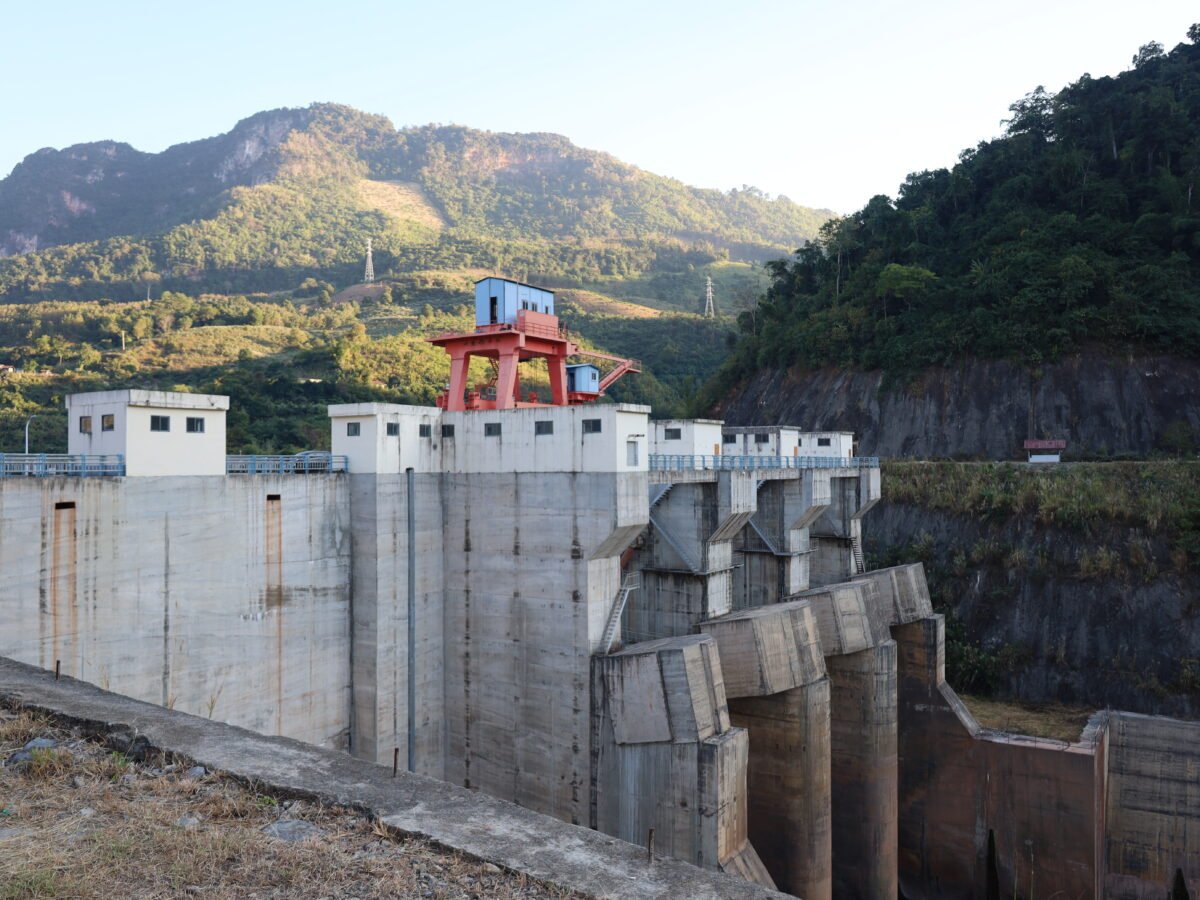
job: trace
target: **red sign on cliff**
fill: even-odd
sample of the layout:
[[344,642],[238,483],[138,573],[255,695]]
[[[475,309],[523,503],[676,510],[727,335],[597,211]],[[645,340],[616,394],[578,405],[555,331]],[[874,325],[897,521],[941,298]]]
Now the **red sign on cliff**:
[[1026,439],[1023,446],[1025,450],[1064,450],[1067,445],[1066,440],[1058,439]]

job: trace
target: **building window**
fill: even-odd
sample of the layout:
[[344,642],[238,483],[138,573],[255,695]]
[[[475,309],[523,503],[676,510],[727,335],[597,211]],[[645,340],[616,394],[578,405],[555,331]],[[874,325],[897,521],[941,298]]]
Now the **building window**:
[[827,447],[831,446],[831,438],[818,438],[817,441],[818,446],[823,447]]
[[277,503],[281,502],[281,494],[267,494],[266,499],[268,503]]
[[420,424],[418,428],[419,437],[426,438],[432,438],[432,426],[429,424]]
[[454,438],[455,425],[443,424],[441,428],[441,433],[443,438]]
[[101,425],[102,431],[109,432],[114,431],[115,425],[115,418],[113,414],[106,414],[101,416]]
[[582,430],[583,434],[587,434],[600,433],[602,429],[601,425],[602,421],[601,419],[584,419],[582,422]]
[[755,444],[762,444],[769,443],[770,439],[770,433],[756,433],[754,437]]
[[79,419],[79,430],[81,434],[92,434],[92,416],[81,416]]
[[399,424],[394,422],[386,423],[386,436],[391,437],[397,437],[399,434]]
[[150,430],[153,432],[170,432],[170,417],[161,415],[152,415],[150,418]]
[[361,432],[361,423],[357,422],[348,422],[347,424],[346,433],[348,437],[353,437],[360,436]]
[[535,422],[535,435],[552,435],[554,431],[552,420],[540,420]]
[[803,444],[803,438],[798,436],[797,441],[797,446],[802,448]]
[[626,462],[628,466],[636,466],[639,464],[638,443],[636,440],[631,440],[626,443],[627,453],[627,457]]
[[682,428],[666,428],[664,431],[664,439],[670,441],[682,440]]
[[725,444],[732,444],[736,443],[737,439],[737,435],[733,434],[724,434],[721,441]]
[[485,423],[484,428],[484,436],[501,436],[501,423]]
[[186,433],[205,433],[205,419],[201,417],[186,417]]

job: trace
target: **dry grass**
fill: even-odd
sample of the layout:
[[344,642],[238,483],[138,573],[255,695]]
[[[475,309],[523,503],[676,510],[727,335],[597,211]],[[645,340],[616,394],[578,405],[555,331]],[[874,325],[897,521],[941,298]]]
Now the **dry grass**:
[[655,318],[661,316],[661,311],[647,306],[611,297],[591,291],[570,289],[556,291],[556,297],[575,305],[581,310],[588,313],[619,316],[627,318]]
[[1094,709],[1090,707],[1076,707],[1053,704],[1032,705],[1004,702],[960,694],[962,700],[981,725],[987,728],[1012,733],[1075,742],[1079,741],[1081,733]]
[[358,182],[359,198],[363,205],[383,212],[403,222],[434,231],[441,231],[445,226],[445,222],[435,207],[431,204],[418,184],[405,182],[363,179]]
[[[136,764],[39,716],[0,710],[0,758],[6,759],[34,736],[55,739],[56,747],[35,751],[32,764],[0,768],[0,900],[23,898],[147,898],[197,896],[218,898],[349,897],[534,898],[569,896],[554,888],[415,840],[397,838],[352,810],[321,807],[260,794],[222,776],[186,777],[184,762],[159,759]],[[262,833],[263,827],[281,819],[303,819],[322,829],[319,837],[289,844]]]

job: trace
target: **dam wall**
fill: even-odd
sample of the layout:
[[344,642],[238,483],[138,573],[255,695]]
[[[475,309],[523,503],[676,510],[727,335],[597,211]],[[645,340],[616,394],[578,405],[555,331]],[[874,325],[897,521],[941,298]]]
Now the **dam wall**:
[[263,732],[288,736],[324,747],[348,749],[351,685],[350,656],[350,490],[344,474],[312,477],[177,476],[132,478],[9,478],[0,483],[0,655],[60,672],[124,695]]

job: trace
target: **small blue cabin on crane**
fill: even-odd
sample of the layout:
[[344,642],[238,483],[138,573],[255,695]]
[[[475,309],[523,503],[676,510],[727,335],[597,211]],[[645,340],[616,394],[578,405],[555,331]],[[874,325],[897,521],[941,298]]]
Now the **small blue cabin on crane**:
[[566,367],[569,392],[590,393],[600,393],[600,371],[597,366],[590,364],[575,364]]
[[494,277],[481,279],[475,283],[476,321],[477,326],[497,324],[516,324],[518,311],[524,310],[554,315],[554,296],[553,292],[522,283]]

